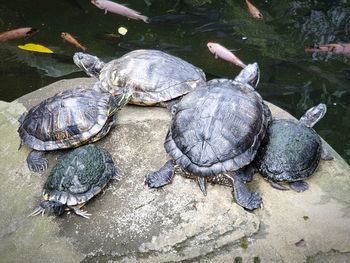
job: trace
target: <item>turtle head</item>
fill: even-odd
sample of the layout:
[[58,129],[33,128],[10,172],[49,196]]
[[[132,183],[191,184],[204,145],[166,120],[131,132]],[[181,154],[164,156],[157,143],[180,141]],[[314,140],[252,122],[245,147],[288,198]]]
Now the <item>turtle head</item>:
[[55,201],[51,201],[45,200],[46,201],[42,201],[37,209],[32,212],[29,216],[35,216],[41,214],[43,215],[44,213],[53,214],[58,216],[62,214],[64,214],[63,213],[65,209],[65,205],[59,202]]
[[325,114],[327,110],[327,108],[325,104],[321,103],[316,106],[313,107],[306,111],[304,115],[300,118],[300,121],[308,127],[313,127]]
[[238,75],[234,80],[241,83],[248,84],[254,88],[254,90],[257,86],[259,82],[260,78],[260,70],[258,65],[256,62],[252,64],[249,64],[243,69],[241,71]]
[[100,72],[104,66],[105,64],[104,62],[97,57],[92,55],[80,52],[76,52],[73,57],[73,60],[76,65],[81,69],[85,71],[87,75],[94,77],[99,78]]
[[118,90],[118,92],[114,92],[112,98],[112,109],[110,114],[114,114],[115,112],[123,107],[128,103],[132,96],[132,90],[129,88],[125,88]]

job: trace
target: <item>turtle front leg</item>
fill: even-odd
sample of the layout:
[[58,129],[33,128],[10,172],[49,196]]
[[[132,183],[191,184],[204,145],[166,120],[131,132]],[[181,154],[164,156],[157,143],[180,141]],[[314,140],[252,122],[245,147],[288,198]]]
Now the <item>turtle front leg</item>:
[[175,164],[173,160],[168,160],[158,171],[147,174],[146,177],[145,182],[149,187],[154,188],[159,188],[170,183],[172,180],[175,174]]
[[246,184],[246,180],[247,178],[251,178],[253,176],[250,174],[245,174],[254,171],[251,169],[246,169],[244,168],[238,171],[228,173],[228,175],[233,181],[233,188],[234,186],[233,192],[237,203],[244,208],[248,210],[253,210],[260,207],[262,203],[262,199],[259,193],[255,192],[251,192],[248,188]]
[[295,181],[297,182],[292,182],[289,184],[291,188],[292,189],[297,192],[303,192],[310,188],[309,187],[308,183],[307,183],[303,181]]
[[28,169],[34,172],[41,172],[48,168],[48,161],[46,157],[45,158],[45,153],[42,151],[40,151],[32,150],[29,154],[27,158]]

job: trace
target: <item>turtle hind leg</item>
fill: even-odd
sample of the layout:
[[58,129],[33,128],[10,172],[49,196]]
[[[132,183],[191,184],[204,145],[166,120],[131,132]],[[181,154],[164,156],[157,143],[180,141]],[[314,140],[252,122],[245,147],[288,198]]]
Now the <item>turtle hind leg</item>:
[[290,185],[291,189],[292,189],[297,192],[303,192],[308,189],[309,189],[309,185],[306,182],[302,181],[298,181],[294,182],[291,182]]
[[34,172],[41,172],[48,168],[48,161],[46,157],[45,158],[45,153],[42,151],[40,151],[32,150],[29,154],[27,158],[28,169]]
[[329,161],[334,159],[334,158],[328,149],[323,145],[322,144],[321,158],[322,160],[326,160]]
[[285,187],[286,186],[280,184],[276,182],[270,182],[270,185],[274,188],[278,190],[285,191],[289,190],[289,188]]
[[246,182],[251,182],[253,179],[254,175],[256,171],[254,167],[251,165],[249,165],[245,167],[242,171],[243,171],[245,172],[240,172],[239,174],[240,178],[241,178]]
[[75,214],[76,214],[85,218],[88,219],[90,218],[91,214],[90,214],[86,211],[82,211],[79,207],[75,206],[69,206],[69,209],[73,210]]
[[145,182],[149,187],[154,188],[159,188],[170,183],[172,180],[175,174],[175,164],[173,160],[168,160],[158,171],[147,174]]
[[233,182],[233,187],[234,187],[233,191],[237,204],[248,210],[253,210],[260,207],[262,203],[262,199],[259,193],[255,192],[251,192],[248,188],[245,182],[246,182],[244,178],[249,178],[250,176],[245,174],[242,177],[242,173],[246,173],[245,169],[239,171],[230,173],[229,172],[229,176],[232,178]]

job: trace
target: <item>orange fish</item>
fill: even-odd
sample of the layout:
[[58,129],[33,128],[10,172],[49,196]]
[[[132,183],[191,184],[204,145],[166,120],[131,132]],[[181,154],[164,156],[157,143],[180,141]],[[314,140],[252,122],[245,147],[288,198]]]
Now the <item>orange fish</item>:
[[248,7],[249,12],[250,12],[253,17],[259,20],[262,20],[263,18],[263,16],[259,10],[251,3],[247,0],[245,0]]
[[305,52],[314,53],[331,53],[345,55],[350,55],[350,44],[325,44],[327,45],[322,45],[316,48],[307,48],[306,47]]
[[26,27],[24,28],[20,28],[11,30],[1,33],[0,34],[0,42],[4,42],[9,40],[21,38],[29,36],[38,31],[39,30],[30,27]]
[[73,36],[66,32],[62,32],[61,35],[62,38],[74,45],[78,48],[83,49],[81,50],[86,51],[86,47],[85,47],[78,42]]

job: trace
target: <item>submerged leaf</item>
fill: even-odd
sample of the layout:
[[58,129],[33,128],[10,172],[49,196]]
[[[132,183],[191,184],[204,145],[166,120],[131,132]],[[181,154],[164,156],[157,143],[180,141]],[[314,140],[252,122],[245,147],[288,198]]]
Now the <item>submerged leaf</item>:
[[28,43],[24,45],[18,45],[18,48],[29,51],[44,53],[55,53],[52,50],[44,46],[39,44]]

